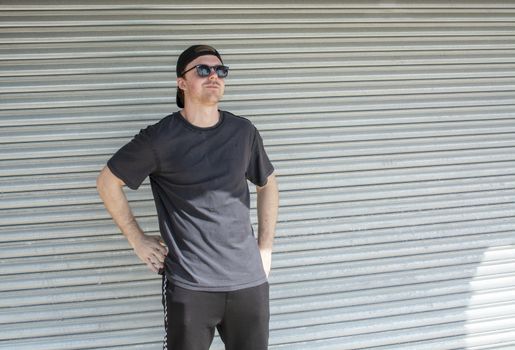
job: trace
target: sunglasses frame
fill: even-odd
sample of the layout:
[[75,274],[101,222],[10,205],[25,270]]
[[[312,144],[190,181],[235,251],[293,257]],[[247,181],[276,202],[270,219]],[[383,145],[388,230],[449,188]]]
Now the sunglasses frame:
[[[185,71],[181,74],[181,78],[182,77],[188,72],[196,68],[196,72],[199,77],[204,78],[208,77],[211,73],[213,71],[216,73],[217,77],[222,79],[227,77],[228,75],[229,67],[224,65],[217,65],[211,66],[204,64],[198,64]],[[209,74],[207,75],[203,75],[199,72],[201,72],[201,68],[205,68],[206,67],[210,68],[209,69]],[[227,73],[223,76],[222,74],[222,76],[218,73],[219,69],[225,69]]]

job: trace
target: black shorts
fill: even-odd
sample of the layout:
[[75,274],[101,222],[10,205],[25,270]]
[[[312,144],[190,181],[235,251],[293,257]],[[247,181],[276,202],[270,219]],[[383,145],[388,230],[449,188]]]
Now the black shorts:
[[269,325],[269,286],[266,282],[259,286],[228,292],[207,292],[190,290],[172,285],[163,275],[163,301],[165,321],[165,329],[164,350],[208,350],[212,342],[216,328],[227,350],[264,350],[268,349]]

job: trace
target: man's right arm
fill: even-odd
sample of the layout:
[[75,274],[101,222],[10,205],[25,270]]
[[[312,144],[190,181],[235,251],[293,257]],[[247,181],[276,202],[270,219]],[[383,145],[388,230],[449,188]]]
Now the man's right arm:
[[123,190],[124,182],[112,173],[106,165],[97,177],[97,190],[107,210],[126,238],[138,257],[153,271],[157,273],[163,266],[164,260],[167,254],[167,249],[161,238],[156,236],[148,236],[144,234],[131,211],[128,201]]

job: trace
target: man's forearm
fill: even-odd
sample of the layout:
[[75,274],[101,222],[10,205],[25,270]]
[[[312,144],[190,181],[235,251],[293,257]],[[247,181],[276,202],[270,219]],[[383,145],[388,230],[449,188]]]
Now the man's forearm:
[[273,242],[275,235],[275,230],[278,213],[279,198],[277,182],[273,174],[269,176],[266,186],[257,188],[257,201],[258,223],[258,243],[260,250],[272,250]]

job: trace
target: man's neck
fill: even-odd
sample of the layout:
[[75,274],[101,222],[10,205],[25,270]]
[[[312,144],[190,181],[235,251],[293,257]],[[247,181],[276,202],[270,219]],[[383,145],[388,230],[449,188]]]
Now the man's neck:
[[201,127],[210,127],[215,125],[218,123],[220,116],[217,105],[209,106],[201,106],[189,105],[181,110],[181,114],[187,121],[196,126]]

